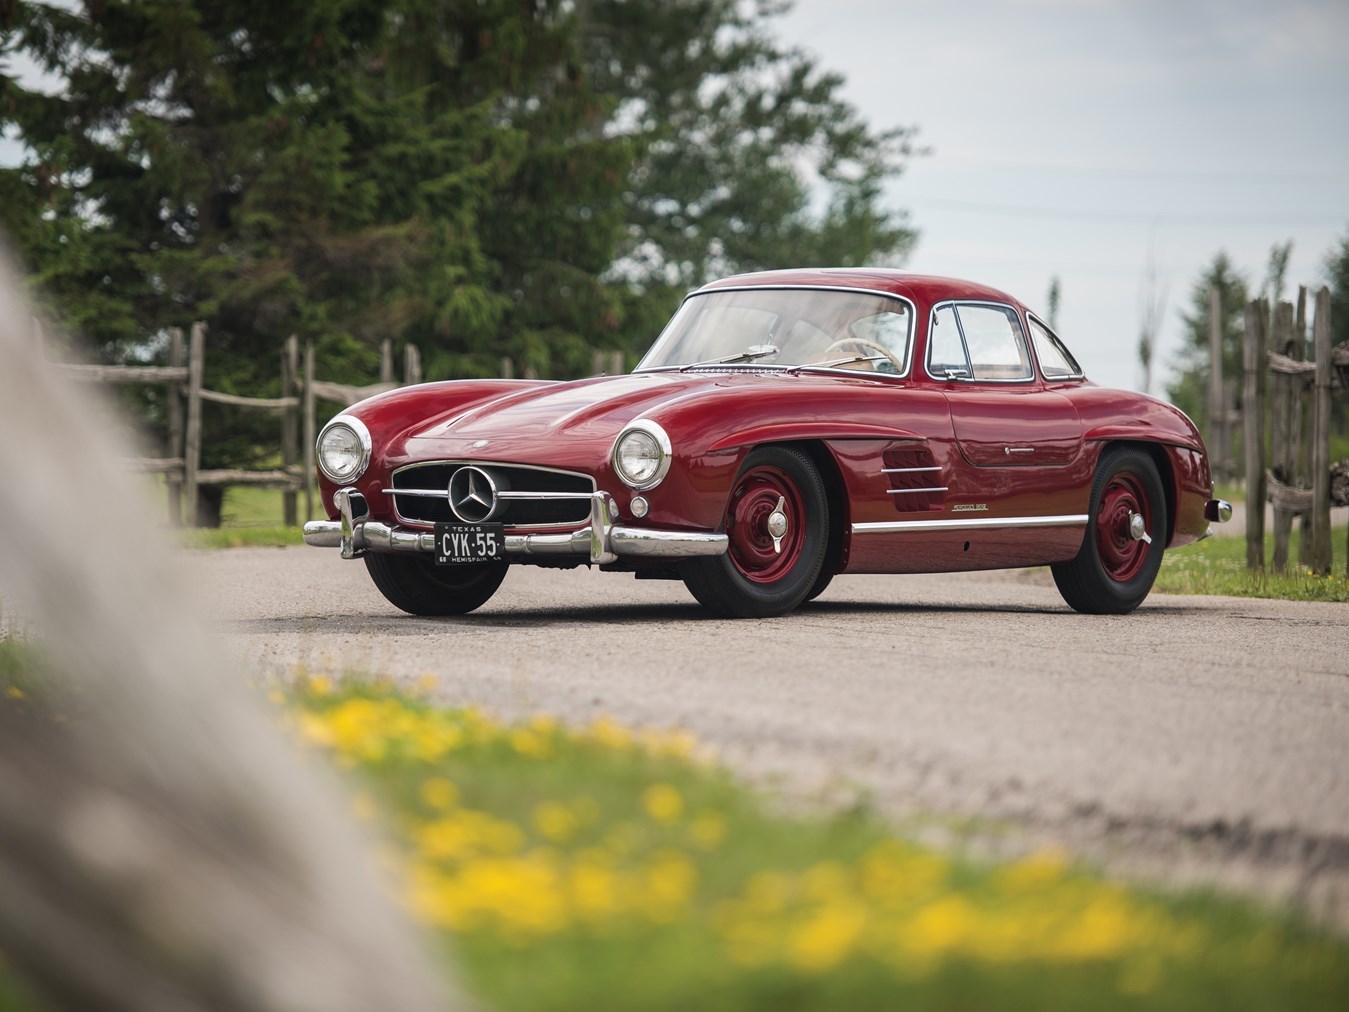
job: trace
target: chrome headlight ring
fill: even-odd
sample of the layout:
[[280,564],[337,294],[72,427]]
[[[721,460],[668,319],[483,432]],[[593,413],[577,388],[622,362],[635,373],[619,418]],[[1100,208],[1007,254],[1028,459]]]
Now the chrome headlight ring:
[[658,486],[668,473],[672,459],[672,445],[668,435],[658,423],[646,418],[639,418],[625,426],[615,441],[611,452],[610,461],[615,472],[625,485],[640,492]]
[[[331,481],[340,485],[355,481],[366,471],[371,459],[373,444],[371,436],[366,426],[355,416],[340,414],[329,421],[322,429],[316,441],[316,458],[320,471]],[[338,462],[344,457],[355,462],[342,467]]]

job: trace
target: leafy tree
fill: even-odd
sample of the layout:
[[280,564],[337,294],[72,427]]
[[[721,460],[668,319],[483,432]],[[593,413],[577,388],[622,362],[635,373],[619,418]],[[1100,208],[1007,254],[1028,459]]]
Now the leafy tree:
[[[595,295],[617,233],[625,143],[578,129],[598,107],[577,69],[561,4],[277,0],[267,5],[179,0],[104,0],[79,7],[34,3],[0,8],[3,53],[24,52],[63,84],[56,95],[22,87],[12,75],[0,80],[0,110],[29,148],[26,164],[0,174],[3,223],[17,239],[45,296],[111,360],[152,351],[166,327],[204,319],[209,326],[208,385],[230,392],[263,393],[277,387],[279,343],[291,332],[316,341],[327,377],[346,381],[371,375],[379,338],[435,339],[430,364],[469,373],[529,345],[531,327],[544,317],[565,338],[613,316]],[[275,436],[238,411],[209,418],[205,466],[246,463],[274,452]],[[561,275],[590,298],[565,301],[537,275],[571,256]],[[577,206],[589,202],[602,210],[586,218]]]
[[[386,336],[423,345],[428,377],[494,373],[503,354],[548,376],[588,371],[592,347],[644,346],[684,290],[714,274],[751,268],[900,259],[914,240],[901,215],[882,209],[881,190],[911,152],[912,130],[873,132],[839,95],[840,79],[772,39],[768,30],[776,5],[735,0],[529,0],[86,0],[82,3],[0,1],[0,125],[27,146],[23,165],[0,172],[0,224],[16,239],[41,296],[112,361],[161,355],[166,327],[208,323],[207,385],[233,393],[275,394],[280,344],[291,332],[316,343],[325,378],[355,382],[374,373],[377,343]],[[275,421],[224,410],[207,418],[206,467],[253,464],[275,455]],[[60,84],[55,92],[23,85],[4,65],[14,53],[30,57]]]
[[639,158],[628,179],[626,233],[612,276],[628,289],[625,335],[635,351],[646,343],[685,291],[716,275],[747,270],[808,265],[845,265],[902,261],[915,239],[903,215],[883,209],[882,185],[898,174],[913,149],[913,129],[872,130],[840,95],[842,77],[822,71],[808,55],[784,46],[771,35],[772,18],[784,8],[780,3],[733,0],[668,0],[660,5],[617,0],[593,0],[581,6],[586,67],[596,89],[618,99],[610,128],[640,144]]
[[1240,377],[1242,366],[1242,336],[1244,332],[1244,310],[1248,300],[1246,280],[1236,271],[1225,253],[1219,252],[1193,285],[1189,311],[1183,311],[1184,333],[1182,348],[1172,363],[1177,375],[1167,390],[1170,400],[1193,418],[1202,430],[1208,428],[1208,395],[1210,371],[1210,292],[1216,287],[1220,294],[1222,363],[1223,378]]

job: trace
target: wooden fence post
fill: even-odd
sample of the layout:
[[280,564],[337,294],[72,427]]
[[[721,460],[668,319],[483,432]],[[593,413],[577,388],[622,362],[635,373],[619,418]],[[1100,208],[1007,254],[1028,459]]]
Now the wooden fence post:
[[196,526],[199,493],[198,474],[200,467],[201,443],[201,397],[204,369],[204,348],[205,326],[203,322],[196,322],[191,326],[188,357],[187,412],[184,452],[184,481],[186,493],[185,513],[187,525]]
[[[1300,395],[1301,379],[1277,370],[1271,377],[1271,408],[1272,420],[1270,466],[1275,481],[1289,487],[1296,485],[1294,440],[1291,430],[1294,400]],[[1282,502],[1276,501],[1274,507],[1274,541],[1271,567],[1274,572],[1286,572],[1289,544],[1294,513],[1287,509]],[[1291,355],[1293,307],[1290,303],[1279,303],[1275,311],[1273,349],[1276,354],[1287,357]]]
[[[300,411],[298,407],[286,407],[282,416],[282,457],[283,469],[290,471],[298,466],[300,457]],[[299,364],[299,349],[298,338],[291,334],[285,341],[282,353],[282,373],[281,396],[293,398],[297,396]],[[283,493],[283,521],[286,526],[296,526],[298,522],[297,507],[297,491],[292,487]]]
[[305,519],[313,518],[313,490],[315,478],[316,402],[314,386],[315,378],[315,352],[312,342],[308,342],[305,349],[303,385],[304,465]]
[[392,339],[386,338],[381,343],[380,383],[394,383],[394,373],[392,343]]
[[503,356],[500,361],[500,376],[504,379],[514,379],[514,365],[513,360],[509,357]]
[[[185,446],[183,398],[185,394],[185,385],[180,382],[166,383],[167,399],[167,444],[166,457],[182,457],[185,469],[187,457]],[[169,471],[166,475],[169,521],[174,527],[182,526],[182,495],[184,471]],[[173,327],[169,329],[168,366],[179,369],[185,365],[185,352],[182,328]]]
[[1221,300],[1219,289],[1215,286],[1210,291],[1210,325],[1209,344],[1210,354],[1209,423],[1213,445],[1212,459],[1216,464],[1214,471],[1220,480],[1230,480],[1231,476],[1229,465],[1230,446],[1227,404],[1224,397]]
[[1246,531],[1247,543],[1246,560],[1248,569],[1260,570],[1264,569],[1264,520],[1265,498],[1263,423],[1264,408],[1259,374],[1266,368],[1267,357],[1265,346],[1264,321],[1268,314],[1259,300],[1246,305],[1243,344],[1244,391],[1242,409],[1244,425],[1244,452],[1246,487]]
[[413,385],[422,382],[421,359],[419,349],[415,344],[410,343],[405,346],[404,379],[404,385]]
[[1332,550],[1330,526],[1330,499],[1329,490],[1331,407],[1330,296],[1328,287],[1322,287],[1316,297],[1314,332],[1314,342],[1316,370],[1313,414],[1314,418],[1312,446],[1312,482],[1313,494],[1312,517],[1312,572],[1328,576],[1332,566]]

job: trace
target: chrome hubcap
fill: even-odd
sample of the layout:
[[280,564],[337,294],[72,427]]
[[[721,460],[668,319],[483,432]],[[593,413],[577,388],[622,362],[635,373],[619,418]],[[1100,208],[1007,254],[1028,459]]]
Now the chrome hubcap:
[[781,542],[788,530],[788,520],[784,510],[786,497],[780,496],[778,501],[773,510],[766,519],[766,526],[767,532],[772,539],[775,554],[781,554]]

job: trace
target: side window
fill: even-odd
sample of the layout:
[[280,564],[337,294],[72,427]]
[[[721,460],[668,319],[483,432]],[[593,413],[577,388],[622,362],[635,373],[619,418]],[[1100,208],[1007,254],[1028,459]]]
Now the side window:
[[943,305],[933,314],[928,343],[928,372],[935,377],[969,378],[971,374],[968,358],[956,319],[954,307],[950,305]]
[[1033,373],[1026,343],[1016,312],[1009,307],[989,305],[960,305],[959,320],[976,380],[1011,381],[1030,379]]
[[1076,379],[1083,376],[1081,368],[1060,340],[1034,317],[1028,317],[1033,342],[1043,375],[1048,380]]

